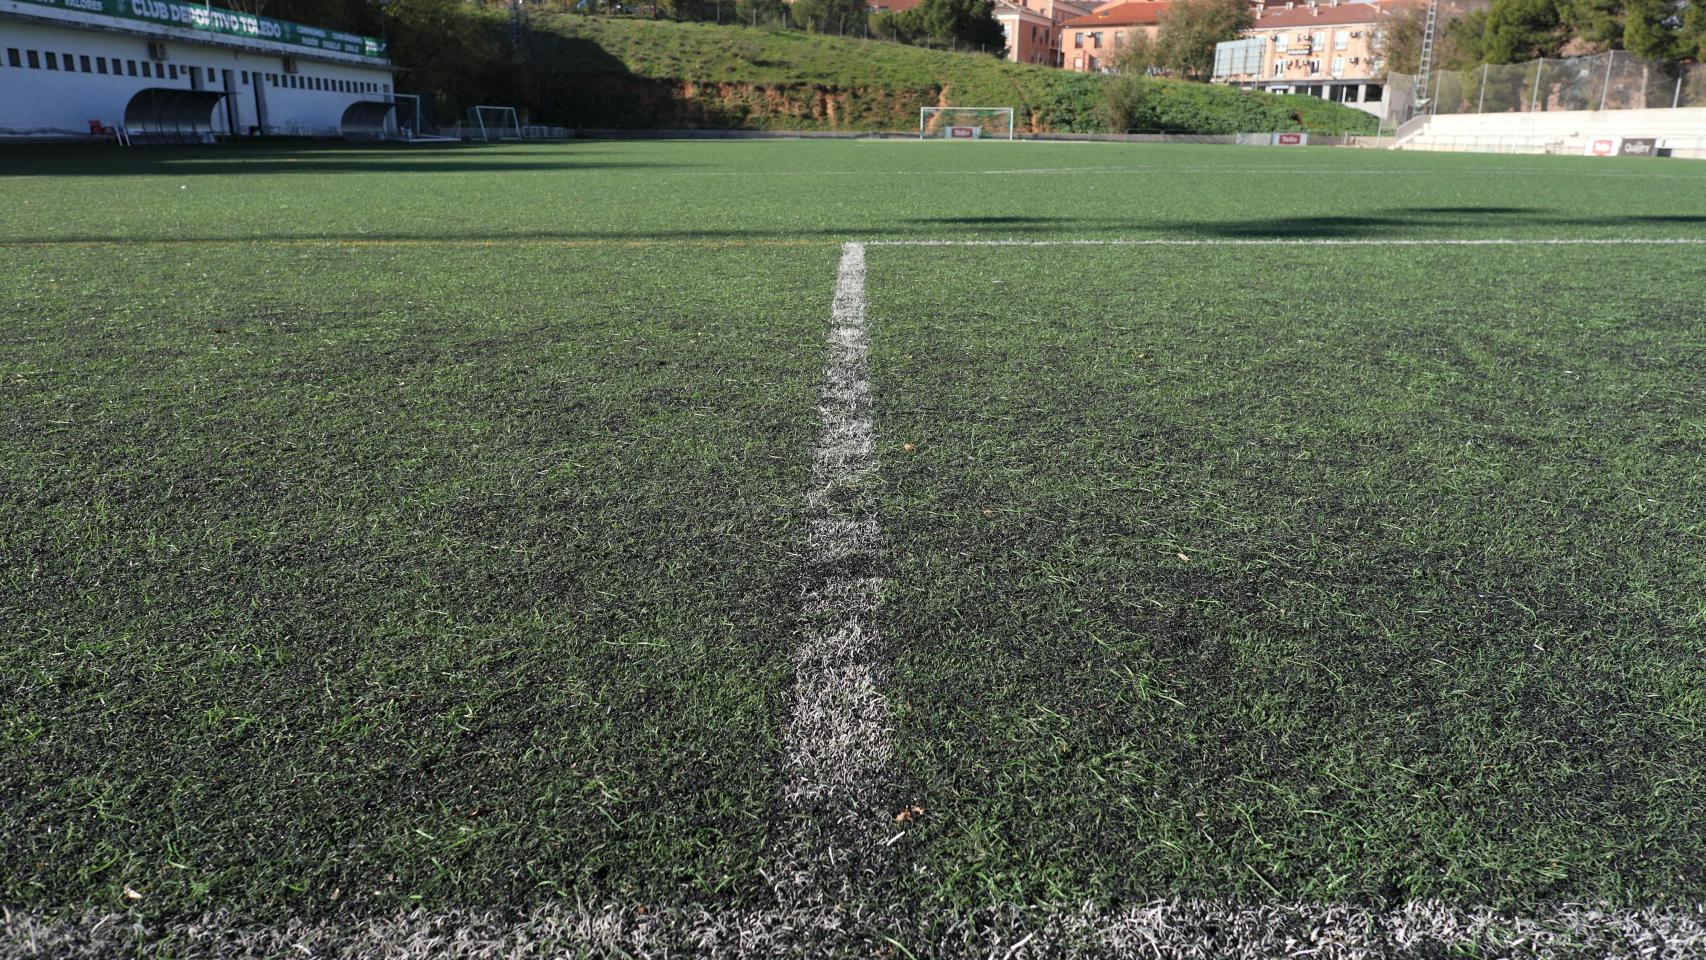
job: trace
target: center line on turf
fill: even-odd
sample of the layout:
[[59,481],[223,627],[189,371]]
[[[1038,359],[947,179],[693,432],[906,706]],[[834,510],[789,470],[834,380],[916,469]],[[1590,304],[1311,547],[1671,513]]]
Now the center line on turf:
[[880,532],[869,484],[876,472],[866,325],[865,245],[845,243],[839,265],[820,403],[821,429],[815,449],[809,494],[808,575],[801,607],[802,641],[794,656],[795,678],[786,744],[784,798],[798,827],[779,858],[774,883],[783,901],[798,902],[834,896],[866,872],[883,824],[870,802],[892,757],[888,726],[889,713],[876,660],[878,633],[876,618],[883,582],[876,572]]

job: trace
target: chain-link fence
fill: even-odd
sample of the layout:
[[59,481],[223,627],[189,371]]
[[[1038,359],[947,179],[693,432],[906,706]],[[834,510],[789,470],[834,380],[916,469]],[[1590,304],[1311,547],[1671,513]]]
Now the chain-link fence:
[[1417,76],[1390,74],[1388,80],[1392,96],[1388,115],[1399,120],[1424,113],[1443,114],[1634,109],[1706,106],[1706,65],[1648,59],[1621,51],[1564,59],[1546,59],[1507,65],[1483,65],[1460,71],[1436,70],[1429,79],[1429,90],[1420,90]]

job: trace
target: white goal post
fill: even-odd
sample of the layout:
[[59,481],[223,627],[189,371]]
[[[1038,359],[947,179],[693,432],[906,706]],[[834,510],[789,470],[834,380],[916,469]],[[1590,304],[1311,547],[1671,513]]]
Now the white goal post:
[[472,139],[488,142],[523,139],[522,131],[517,112],[513,107],[483,105],[469,108],[469,126]]
[[921,107],[918,136],[923,139],[933,135],[951,139],[982,139],[991,137],[1010,140],[1015,139],[1015,107]]

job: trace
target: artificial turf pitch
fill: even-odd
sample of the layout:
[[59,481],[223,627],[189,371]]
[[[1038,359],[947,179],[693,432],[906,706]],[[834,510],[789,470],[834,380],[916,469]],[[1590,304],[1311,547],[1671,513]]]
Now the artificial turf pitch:
[[[1706,167],[1680,162],[1081,144],[681,142],[433,150],[12,151],[0,161],[0,642],[0,952],[197,953],[421,949],[421,923],[462,931],[466,947],[606,951],[1123,952],[1134,943],[1092,929],[1149,908],[1162,946],[1209,955],[1310,948],[1510,955],[1706,954],[1706,261]],[[887,767],[848,813],[790,805],[786,783],[804,592],[823,574],[810,505],[831,301],[845,242],[862,243],[874,470],[858,494],[881,544],[833,574],[881,580],[880,626],[862,653],[880,678]],[[811,904],[777,892],[804,821],[846,814],[884,825],[882,842]]]

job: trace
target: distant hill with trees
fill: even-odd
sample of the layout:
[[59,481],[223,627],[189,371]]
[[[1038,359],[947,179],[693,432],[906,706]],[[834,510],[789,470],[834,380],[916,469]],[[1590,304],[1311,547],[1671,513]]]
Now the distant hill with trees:
[[[1621,50],[1652,59],[1706,61],[1706,3],[1701,0],[1491,0],[1491,4],[1475,4],[1473,9],[1444,17],[1439,62],[1447,68],[1460,69],[1483,64],[1504,64]],[[1396,11],[1388,45],[1388,67],[1396,73],[1415,73],[1418,64],[1425,4],[1418,3]]]

